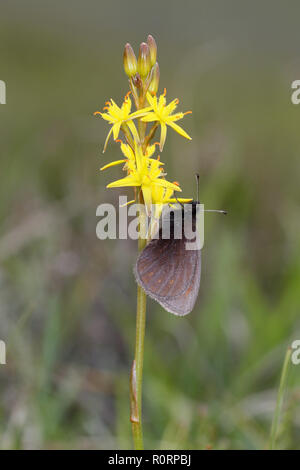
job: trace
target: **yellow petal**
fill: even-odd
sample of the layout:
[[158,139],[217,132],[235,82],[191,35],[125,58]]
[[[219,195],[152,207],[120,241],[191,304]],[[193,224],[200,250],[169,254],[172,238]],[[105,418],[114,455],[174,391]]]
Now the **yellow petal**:
[[176,203],[177,201],[183,203],[188,203],[194,200],[191,198],[187,199],[189,198],[171,198],[167,201],[171,203]]
[[148,145],[146,149],[146,155],[148,158],[152,157],[153,153],[154,155],[156,145],[154,144],[150,145]]
[[159,119],[159,118],[156,113],[152,112],[151,112],[140,119],[142,120],[140,121],[147,122],[158,121]]
[[129,145],[122,142],[121,145],[121,150],[125,157],[129,159],[134,161],[135,159],[135,157],[133,151]]
[[113,130],[113,127],[112,127],[109,132],[105,141],[104,147],[103,149],[103,153],[105,152],[110,136]]
[[109,123],[114,123],[115,121],[115,119],[110,115],[106,113],[100,113],[102,118],[105,120],[111,122]]
[[134,119],[138,117],[140,117],[147,114],[148,112],[152,110],[152,106],[148,106],[150,107],[141,108],[143,109],[136,111],[132,113],[127,117],[130,119]]
[[117,119],[121,119],[120,118],[122,115],[122,109],[115,103],[113,99],[111,99],[111,103],[112,103],[109,109],[109,114],[110,114]]
[[161,94],[159,98],[158,105],[158,109],[161,110],[165,108],[166,103],[165,94]]
[[169,115],[167,119],[172,122],[179,120],[183,118],[185,114],[183,113],[176,113],[172,115]]
[[124,160],[119,160],[111,162],[112,163],[107,164],[100,168],[100,171],[106,170],[108,168],[118,165],[127,161],[128,160],[122,159]]
[[175,99],[169,103],[165,108],[165,112],[169,115],[170,114],[175,110],[177,106],[179,101],[177,100],[179,99]]
[[125,207],[135,202],[136,202],[134,198],[133,200],[128,201],[127,203],[121,204],[118,206],[121,208]]
[[190,140],[192,140],[192,138],[178,125],[173,122],[168,122],[168,125],[174,129],[177,133],[186,138]]
[[147,170],[147,159],[143,154],[141,146],[139,143],[135,142],[135,158],[137,171],[141,174],[145,171]]
[[117,122],[119,123],[114,124],[112,129],[113,129],[114,140],[116,140],[118,137],[120,131],[121,123],[122,122]]
[[132,134],[135,141],[138,142],[140,141],[138,132],[137,132],[134,122],[129,120],[130,121],[126,121],[126,123],[130,130]]
[[147,185],[142,185],[142,187],[143,197],[146,209],[147,215],[149,216],[151,212],[152,198],[151,190],[151,186]]
[[180,192],[182,191],[180,187],[179,186],[174,184],[175,183],[168,182],[167,180],[161,179],[156,179],[154,182],[154,184],[165,187],[166,188],[170,188],[174,190],[174,191],[178,191]]
[[122,105],[122,109],[124,113],[129,114],[131,110],[131,107],[132,103],[130,97],[127,95],[125,98],[125,99]]
[[160,144],[160,151],[162,151],[165,143],[167,131],[167,127],[165,123],[161,122],[161,127]]
[[128,186],[129,187],[134,186],[138,186],[140,185],[140,181],[130,175],[126,177],[115,181],[111,183],[106,186],[107,188],[120,187],[124,187]]
[[149,92],[148,91],[146,95],[147,99],[148,103],[149,101],[150,107],[154,108],[157,103],[157,99],[156,96],[152,96]]
[[[163,201],[166,190],[167,191],[166,189],[160,186],[154,185],[152,185],[152,199],[154,202],[155,203],[159,203]],[[171,193],[170,196],[173,192],[173,190],[167,190]]]

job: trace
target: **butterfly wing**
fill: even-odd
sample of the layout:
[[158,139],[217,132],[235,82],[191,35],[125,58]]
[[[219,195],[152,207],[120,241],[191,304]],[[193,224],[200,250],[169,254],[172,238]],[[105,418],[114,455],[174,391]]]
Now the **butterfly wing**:
[[200,285],[201,265],[201,250],[186,250],[185,244],[187,240],[183,237],[182,239],[153,239],[145,248],[141,253],[138,258],[135,269],[135,274],[138,284],[144,289],[147,294],[158,302],[168,311],[176,315],[182,316],[188,314],[193,308],[196,301]]

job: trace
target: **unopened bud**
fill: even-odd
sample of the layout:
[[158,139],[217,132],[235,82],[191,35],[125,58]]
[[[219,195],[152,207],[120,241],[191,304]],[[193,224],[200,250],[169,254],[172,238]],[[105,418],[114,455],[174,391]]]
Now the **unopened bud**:
[[152,35],[148,35],[147,39],[147,43],[149,47],[150,53],[151,67],[153,67],[156,62],[157,54],[157,47],[156,42]]
[[151,74],[151,79],[149,87],[148,86],[148,91],[152,94],[156,94],[158,90],[159,84],[160,75],[159,66],[157,62],[156,62],[152,69]]
[[151,69],[151,63],[149,46],[145,43],[141,43],[139,51],[138,62],[138,71],[142,79],[144,79],[149,73]]
[[134,86],[137,88],[141,88],[143,84],[143,83],[139,74],[140,73],[136,73],[136,75],[132,77],[132,81]]
[[137,60],[134,52],[130,44],[128,43],[127,43],[124,48],[123,61],[125,73],[126,73],[128,77],[130,77],[134,76],[137,72]]

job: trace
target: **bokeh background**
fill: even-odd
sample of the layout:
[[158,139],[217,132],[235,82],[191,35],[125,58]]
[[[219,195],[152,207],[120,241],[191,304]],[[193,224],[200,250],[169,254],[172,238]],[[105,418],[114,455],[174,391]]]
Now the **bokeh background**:
[[[129,420],[129,374],[134,350],[136,287],[132,272],[137,253],[134,241],[115,240],[99,241],[96,237],[96,207],[103,202],[116,202],[120,191],[104,189],[107,183],[121,176],[118,168],[100,174],[99,166],[119,157],[118,145],[111,143],[104,157],[101,150],[109,127],[91,114],[112,96],[119,104],[129,87],[122,66],[123,46],[128,41],[136,48],[150,32],[157,40],[162,89],[166,86],[169,99],[179,97],[182,110],[193,109],[182,125],[194,137],[190,143],[170,130],[163,155],[170,180],[179,180],[186,198],[195,196],[195,172],[200,172],[202,201],[207,207],[229,209],[227,218],[211,214],[206,219],[201,290],[195,310],[186,318],[176,318],[150,299],[148,303],[144,377],[144,433],[147,448],[265,449],[268,441],[285,349],[296,339],[300,339],[300,242],[299,237],[300,107],[291,104],[291,81],[300,78],[299,39],[299,1],[184,1],[116,1],[82,0],[22,1],[0,2],[0,79],[7,83],[7,105],[0,105],[1,131],[0,238],[0,338],[7,344],[7,365],[0,366],[0,447],[4,449],[27,448],[76,448],[81,449],[132,448]],[[300,366],[291,366],[278,444],[279,448],[300,449]]]

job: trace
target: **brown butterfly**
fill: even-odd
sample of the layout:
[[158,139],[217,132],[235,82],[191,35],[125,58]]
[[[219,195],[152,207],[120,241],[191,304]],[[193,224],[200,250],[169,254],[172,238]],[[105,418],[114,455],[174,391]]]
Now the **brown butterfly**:
[[[178,316],[183,316],[191,312],[195,304],[197,298],[200,285],[201,269],[201,249],[186,249],[186,243],[195,241],[197,234],[192,240],[190,233],[188,240],[184,229],[186,220],[185,215],[186,211],[192,210],[192,232],[196,234],[196,214],[198,202],[194,201],[184,206],[181,210],[173,212],[169,218],[163,219],[157,237],[151,240],[138,257],[135,268],[135,276],[138,283],[145,291],[148,295],[162,305],[164,309]],[[170,225],[170,235],[168,239],[163,238],[164,219]],[[178,229],[178,214],[182,219],[183,223],[180,224],[181,238],[175,237],[176,226]],[[226,214],[226,211],[216,211],[222,213]]]
[[[200,285],[201,265],[201,250],[186,250],[186,242],[194,241],[186,238],[184,232],[184,222],[182,225],[182,237],[177,240],[174,236],[176,218],[165,219],[170,223],[170,239],[163,239],[163,229],[164,219],[162,222],[162,226],[159,230],[158,238],[151,240],[141,253],[138,258],[135,269],[135,274],[137,282],[145,291],[148,295],[158,302],[168,311],[176,315],[182,316],[187,314],[193,309],[198,293]],[[193,213],[192,225],[195,232],[196,218]],[[193,201],[193,211],[197,204]]]

